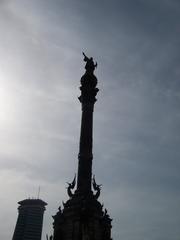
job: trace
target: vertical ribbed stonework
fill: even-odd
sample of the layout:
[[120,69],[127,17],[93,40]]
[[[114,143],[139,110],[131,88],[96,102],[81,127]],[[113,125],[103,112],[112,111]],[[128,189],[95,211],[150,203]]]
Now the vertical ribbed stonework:
[[[57,214],[53,216],[54,220],[53,227],[54,225],[54,234],[53,239],[56,240],[111,240],[111,220],[106,209],[103,211],[103,206],[98,200],[99,194],[100,196],[101,185],[96,184],[95,177],[92,178],[92,162],[93,156],[92,152],[93,140],[93,117],[94,105],[96,101],[96,96],[98,91],[97,84],[97,79],[93,72],[97,66],[98,63],[94,64],[93,58],[89,58],[83,53],[86,64],[85,67],[86,70],[81,79],[81,87],[80,85],[81,94],[79,100],[82,106],[82,113],[81,124],[80,139],[78,160],[79,159],[78,165],[77,186],[76,190],[72,192],[76,184],[76,176],[72,182],[73,183],[68,183],[67,192],[68,192],[69,200],[65,203],[63,203],[63,208],[59,207]],[[93,186],[93,192],[91,186]]]

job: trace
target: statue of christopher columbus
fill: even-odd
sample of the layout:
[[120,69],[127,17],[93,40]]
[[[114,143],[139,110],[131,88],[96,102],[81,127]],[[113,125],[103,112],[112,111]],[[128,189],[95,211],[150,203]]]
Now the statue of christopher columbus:
[[91,74],[93,74],[95,69],[96,67],[97,69],[97,61],[96,64],[94,62],[92,57],[90,58],[87,57],[83,51],[84,60],[86,63],[85,67],[86,71],[86,73]]

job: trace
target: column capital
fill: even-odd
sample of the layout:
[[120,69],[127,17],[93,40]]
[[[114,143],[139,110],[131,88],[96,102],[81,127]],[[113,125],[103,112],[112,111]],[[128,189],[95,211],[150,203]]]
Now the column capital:
[[82,104],[85,103],[93,103],[93,105],[96,101],[96,97],[97,93],[99,90],[100,89],[96,88],[97,83],[97,79],[95,75],[94,74],[90,74],[86,73],[81,77],[81,84],[80,88],[81,92],[81,97],[80,95],[79,100]]

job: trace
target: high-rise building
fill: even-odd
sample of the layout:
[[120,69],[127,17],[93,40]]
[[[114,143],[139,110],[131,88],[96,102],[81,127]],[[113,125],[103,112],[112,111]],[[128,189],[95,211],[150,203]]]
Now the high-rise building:
[[20,205],[18,208],[19,213],[14,233],[12,240],[41,240],[42,229],[44,210],[45,212],[45,207],[47,203],[39,199],[26,199],[17,203]]
[[82,106],[82,111],[81,128],[78,160],[79,159],[78,165],[77,186],[76,185],[76,176],[73,181],[74,182],[68,184],[67,190],[69,198],[66,203],[63,203],[63,208],[59,207],[59,209],[55,216],[53,216],[54,220],[53,227],[54,225],[54,233],[53,240],[111,240],[111,219],[101,203],[98,200],[100,194],[101,186],[96,183],[94,175],[92,178],[92,162],[93,156],[92,152],[93,136],[93,113],[97,92],[100,91],[96,87],[97,83],[97,79],[93,72],[97,66],[98,63],[94,64],[93,58],[89,58],[83,53],[85,63],[86,61],[85,69],[86,69],[85,73],[81,78],[81,87],[80,85],[81,95],[79,99]]

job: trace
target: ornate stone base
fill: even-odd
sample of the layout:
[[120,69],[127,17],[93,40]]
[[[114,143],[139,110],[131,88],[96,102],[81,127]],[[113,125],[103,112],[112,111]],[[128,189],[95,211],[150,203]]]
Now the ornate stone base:
[[107,209],[103,210],[103,207],[93,194],[93,193],[88,196],[84,197],[77,192],[66,202],[63,209],[59,208],[59,210],[55,216],[53,216],[54,220],[54,240],[111,240],[111,221],[112,221],[107,213]]

